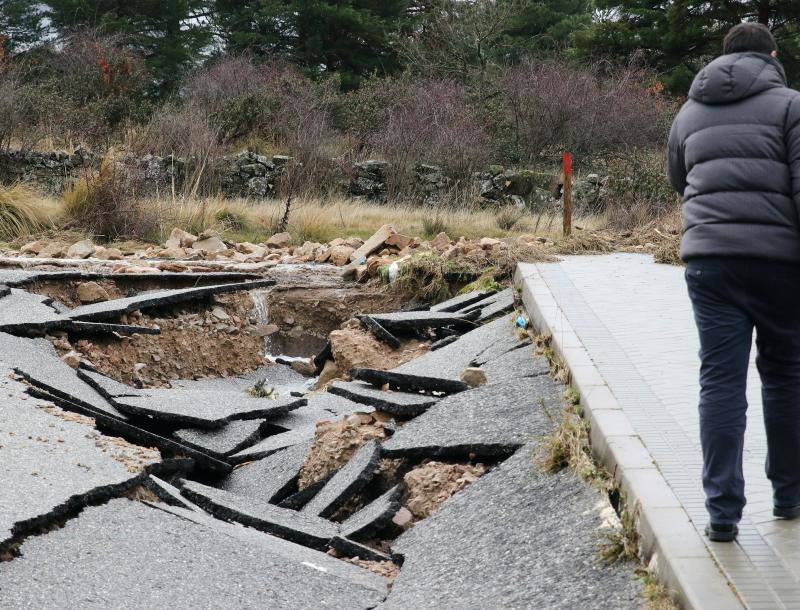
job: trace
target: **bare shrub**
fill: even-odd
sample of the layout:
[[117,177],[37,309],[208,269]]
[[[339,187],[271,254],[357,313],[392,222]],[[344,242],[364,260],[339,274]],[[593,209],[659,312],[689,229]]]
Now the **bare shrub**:
[[0,150],[8,150],[13,143],[20,148],[26,148],[38,139],[39,134],[31,118],[34,112],[34,92],[22,80],[10,66],[4,70],[0,63]]
[[92,32],[77,32],[61,40],[59,46],[41,49],[22,63],[17,72],[36,88],[36,119],[42,131],[56,141],[85,143],[107,147],[129,120],[139,119],[147,112],[145,93],[149,83],[142,59],[136,56],[117,38],[100,36]]
[[485,164],[491,156],[491,139],[468,102],[468,88],[452,80],[424,78],[404,81],[401,86],[394,86],[391,99],[379,101],[376,105],[385,102],[374,130],[365,134],[363,140],[369,148],[390,162],[390,171],[387,177],[390,197],[413,189],[412,170],[419,162],[436,164],[442,167],[450,179],[465,185],[470,181],[472,172]]
[[524,160],[532,162],[565,149],[585,155],[608,149],[620,150],[661,144],[666,136],[665,122],[673,107],[671,102],[662,96],[658,86],[651,86],[653,75],[633,65],[619,68],[609,68],[603,64],[580,66],[554,60],[543,61],[528,59],[519,64],[505,69],[499,79],[499,88],[504,97],[513,144]]
[[129,171],[123,160],[116,158],[113,151],[106,155],[98,172],[86,171],[83,177],[64,193],[64,212],[69,221],[69,226],[88,230],[96,237],[107,240],[122,238],[146,238],[157,229],[157,217],[147,211],[141,197],[141,186],[138,182],[136,174]]

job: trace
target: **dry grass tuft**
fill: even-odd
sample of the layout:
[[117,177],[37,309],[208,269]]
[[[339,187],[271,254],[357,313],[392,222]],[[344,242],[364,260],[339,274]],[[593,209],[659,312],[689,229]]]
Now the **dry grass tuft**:
[[9,241],[43,232],[54,227],[60,216],[61,210],[57,201],[45,197],[30,187],[20,183],[16,183],[9,186],[0,186],[0,240]]

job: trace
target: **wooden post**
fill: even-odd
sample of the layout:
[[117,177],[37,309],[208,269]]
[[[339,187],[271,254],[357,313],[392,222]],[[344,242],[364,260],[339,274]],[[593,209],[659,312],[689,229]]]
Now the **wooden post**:
[[563,235],[567,236],[571,235],[572,229],[572,156],[569,152],[563,152]]

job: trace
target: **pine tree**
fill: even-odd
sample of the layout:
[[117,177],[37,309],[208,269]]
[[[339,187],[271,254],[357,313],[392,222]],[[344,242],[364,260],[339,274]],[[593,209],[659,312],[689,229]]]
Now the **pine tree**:
[[663,81],[673,92],[686,92],[695,73],[706,63],[721,52],[723,37],[730,27],[743,21],[758,21],[770,26],[778,41],[781,58],[791,78],[800,78],[800,3],[795,0],[750,0],[702,2],[687,0],[595,0],[601,16],[591,27],[575,35],[576,44],[584,55],[627,58],[638,51],[647,63],[663,73]]
[[314,75],[336,73],[340,75],[344,89],[356,86],[361,77],[375,73],[388,74],[401,67],[391,38],[404,26],[409,16],[410,0],[243,0],[217,0],[215,7],[215,18],[227,50],[231,52],[248,52],[258,55],[278,54],[301,66]]
[[211,41],[211,31],[207,22],[210,14],[205,0],[52,0],[47,3],[45,13],[54,28],[59,32],[67,32],[74,29],[91,28],[105,35],[120,35],[125,43],[142,55],[155,80],[158,93],[163,95],[173,90],[186,70],[191,67]]
[[33,0],[0,0],[0,56],[13,53],[39,41],[42,28],[40,3]]

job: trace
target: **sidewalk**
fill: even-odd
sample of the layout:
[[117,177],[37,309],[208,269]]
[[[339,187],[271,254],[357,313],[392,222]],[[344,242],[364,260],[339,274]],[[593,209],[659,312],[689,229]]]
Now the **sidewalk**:
[[754,364],[748,381],[749,419],[744,462],[748,501],[737,544],[707,543],[701,532],[707,521],[700,478],[702,461],[699,442],[697,406],[698,341],[681,268],[655,264],[648,255],[617,255],[568,257],[558,264],[520,264],[515,279],[531,319],[538,329],[552,332],[554,349],[565,359],[592,425],[592,443],[599,458],[609,467],[640,511],[640,528],[646,553],[656,553],[658,573],[677,591],[687,606],[701,608],[800,608],[800,522],[775,521],[772,517],[771,487],[764,473],[766,446],[761,410],[760,385]]

